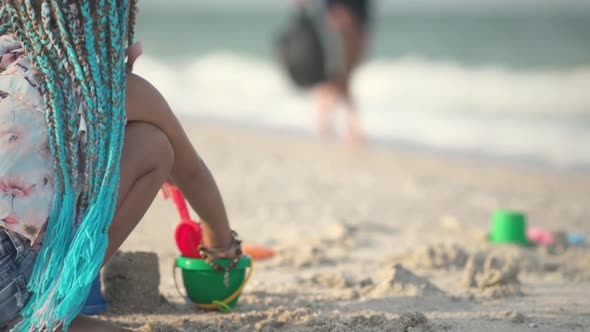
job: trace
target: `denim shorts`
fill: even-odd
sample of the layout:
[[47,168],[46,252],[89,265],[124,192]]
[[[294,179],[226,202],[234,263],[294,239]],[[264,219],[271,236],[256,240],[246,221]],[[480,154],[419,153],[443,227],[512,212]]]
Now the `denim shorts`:
[[36,259],[36,252],[32,249],[28,240],[15,233],[8,231],[4,229],[0,229],[0,331],[6,331],[11,325],[17,321],[20,316],[20,312],[28,302],[30,295],[27,286],[28,281],[31,275]]

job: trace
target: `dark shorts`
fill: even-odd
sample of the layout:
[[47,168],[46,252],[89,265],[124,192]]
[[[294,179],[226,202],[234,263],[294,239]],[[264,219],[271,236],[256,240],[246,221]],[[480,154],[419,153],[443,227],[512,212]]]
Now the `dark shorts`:
[[325,0],[326,6],[327,7],[334,5],[344,5],[350,8],[354,15],[358,18],[362,25],[367,25],[370,20],[370,0]]
[[29,241],[18,235],[4,229],[0,229],[0,331],[5,331],[20,317],[20,312],[28,302],[30,295],[27,286],[30,277],[36,260],[36,254],[30,246]]

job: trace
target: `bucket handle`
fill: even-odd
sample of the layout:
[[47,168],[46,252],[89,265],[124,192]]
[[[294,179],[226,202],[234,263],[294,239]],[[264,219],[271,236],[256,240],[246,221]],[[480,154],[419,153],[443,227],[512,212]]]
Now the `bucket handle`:
[[210,304],[202,304],[193,302],[190,298],[181,291],[179,286],[177,280],[176,272],[179,267],[174,263],[173,268],[173,276],[175,287],[177,291],[186,301],[192,303],[196,307],[203,310],[218,310],[226,313],[231,312],[231,308],[227,305],[240,295],[250,278],[253,270],[253,263],[251,259],[248,269],[248,272],[244,280],[239,288],[235,292],[225,299],[221,301],[215,301]]

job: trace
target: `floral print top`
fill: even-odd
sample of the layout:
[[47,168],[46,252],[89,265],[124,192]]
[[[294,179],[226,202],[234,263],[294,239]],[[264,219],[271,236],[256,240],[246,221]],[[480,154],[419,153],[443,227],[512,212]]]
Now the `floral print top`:
[[52,157],[49,149],[44,102],[31,61],[25,54],[21,46],[12,35],[2,35],[0,39],[0,203],[0,226],[24,236],[34,243],[48,219],[54,195],[54,174]]
[[[47,125],[45,116],[46,108],[31,60],[26,55],[23,48],[12,34],[0,35],[0,226],[23,236],[31,241],[35,248],[39,248],[44,228],[50,213],[54,197],[54,178],[53,161],[48,142]],[[136,60],[143,52],[141,42],[137,42],[126,49],[127,60],[125,72],[130,73]],[[87,127],[85,119],[80,108],[79,142],[84,150],[86,144]]]

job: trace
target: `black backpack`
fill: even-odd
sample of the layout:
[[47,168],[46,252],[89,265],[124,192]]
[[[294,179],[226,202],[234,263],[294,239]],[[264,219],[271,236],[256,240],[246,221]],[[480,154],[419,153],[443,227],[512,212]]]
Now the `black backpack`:
[[280,37],[278,43],[278,53],[280,62],[287,72],[294,84],[300,88],[309,88],[315,85],[323,82],[327,80],[324,49],[318,32],[312,18],[303,9],[297,12],[290,26]]

